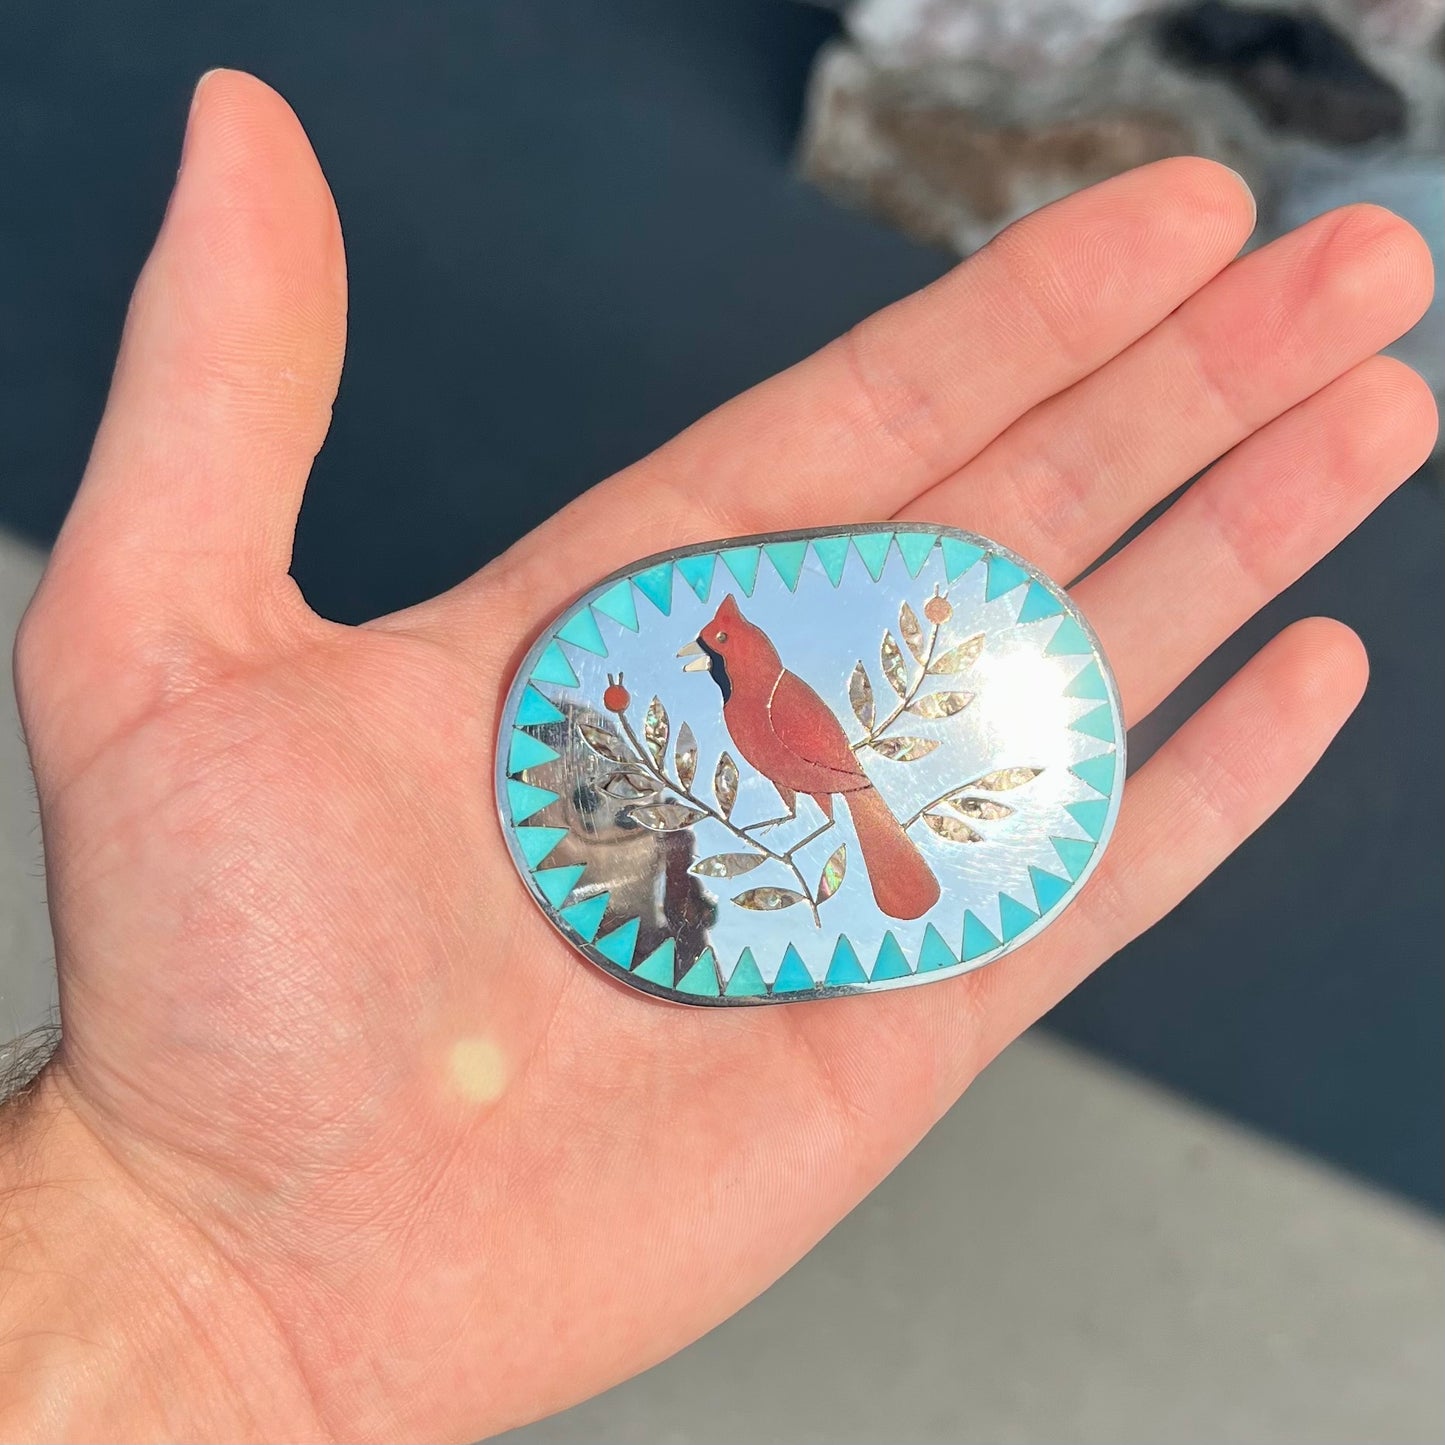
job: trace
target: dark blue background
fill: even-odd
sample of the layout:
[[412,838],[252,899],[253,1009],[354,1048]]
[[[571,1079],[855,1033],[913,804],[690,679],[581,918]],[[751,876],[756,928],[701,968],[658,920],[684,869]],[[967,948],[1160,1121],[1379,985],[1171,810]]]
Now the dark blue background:
[[[249,68],[285,92],[309,130],[336,194],[349,249],[351,341],[334,424],[302,513],[294,571],[314,606],[333,618],[360,619],[424,597],[464,576],[589,484],[636,457],[730,394],[790,362],[949,263],[817,195],[793,176],[789,160],[810,59],[836,23],[825,12],[772,0],[510,0],[506,3],[169,5],[0,4],[0,306],[1,524],[44,542],[54,534],[78,478],[101,406],[128,292],[164,208],[191,86],[206,67]],[[1352,623],[1371,647],[1375,679],[1364,706],[1301,795],[1173,916],[1085,985],[1050,1018],[1049,1027],[1436,1208],[1441,1203],[1441,506],[1438,482],[1415,481],[1136,733],[1143,753],[1287,619],[1325,610]]]

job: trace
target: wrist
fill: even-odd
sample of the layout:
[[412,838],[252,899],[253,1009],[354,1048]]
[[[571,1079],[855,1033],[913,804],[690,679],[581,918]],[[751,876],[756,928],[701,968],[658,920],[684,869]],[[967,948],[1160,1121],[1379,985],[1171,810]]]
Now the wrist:
[[323,1433],[289,1351],[261,1301],[222,1259],[197,1226],[151,1196],[74,1109],[56,1066],[50,1067],[26,1096],[0,1108],[0,1439],[172,1439],[315,1438]]

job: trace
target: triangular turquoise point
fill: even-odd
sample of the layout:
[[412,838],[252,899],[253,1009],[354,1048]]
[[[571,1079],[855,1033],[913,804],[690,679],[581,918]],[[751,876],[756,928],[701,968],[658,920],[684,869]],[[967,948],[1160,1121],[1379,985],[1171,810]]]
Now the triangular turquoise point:
[[1076,802],[1067,805],[1067,810],[1092,839],[1098,840],[1105,824],[1110,806],[1107,799]]
[[795,540],[765,545],[764,550],[783,581],[790,591],[795,591],[806,555],[807,541]]
[[586,941],[591,942],[595,937],[601,925],[610,897],[606,890],[594,896],[561,910],[560,915],[562,920]]
[[523,727],[540,725],[565,720],[565,715],[542,694],[529,685],[524,691],[515,719],[516,724]]
[[634,977],[639,977],[669,989],[674,986],[676,944],[674,938],[668,938],[633,970]]
[[824,982],[830,985],[842,985],[867,983],[867,976],[849,939],[841,934],[837,941]]
[[592,605],[600,612],[628,630],[635,632],[639,630],[639,625],[635,601],[630,580],[625,579],[614,584],[611,588],[596,599]]
[[879,580],[885,563],[889,546],[893,536],[891,532],[855,534],[852,541],[870,576],[875,582]]
[[572,687],[578,685],[578,679],[570,664],[554,639],[544,650],[533,671],[532,681]]
[[772,989],[774,995],[787,992],[796,992],[813,989],[814,982],[795,947],[790,944],[786,950]]
[[517,780],[509,780],[507,784],[509,807],[514,825],[522,822],[558,799],[558,794]]
[[668,560],[633,576],[632,581],[648,600],[664,615],[670,615],[672,604],[673,580],[673,564]]
[[972,961],[1000,947],[1000,941],[972,911],[966,911],[965,916],[962,943],[962,956],[964,961]]
[[827,578],[834,587],[838,586],[841,579],[849,547],[849,538],[845,535],[813,538],[811,544]]
[[679,992],[697,996],[718,997],[720,990],[713,951],[710,947],[705,949],[693,965],[678,982],[676,987]]
[[590,607],[584,607],[571,617],[557,632],[558,638],[595,655],[605,657],[607,653],[607,648],[599,630],[596,619]]
[[535,871],[532,875],[539,890],[552,906],[559,909],[570,892],[585,872],[585,865],[573,865]]
[[997,553],[989,553],[987,567],[988,573],[984,600],[991,601],[1003,596],[1028,580],[1028,573],[1017,563]]
[[1100,756],[1071,764],[1070,771],[1101,794],[1108,795],[1112,793],[1117,769],[1117,754],[1113,751]]
[[720,554],[724,564],[747,596],[751,596],[755,587],[761,558],[761,548],[754,546],[726,550]]
[[514,728],[508,758],[508,773],[516,774],[530,768],[537,767],[556,759],[560,754],[536,737],[518,728]]
[[910,576],[916,578],[932,550],[937,539],[933,533],[901,531],[895,534],[898,548]]
[[918,973],[951,967],[959,961],[937,929],[930,923],[927,927],[920,949],[918,967]]
[[1073,881],[1078,879],[1093,853],[1094,845],[1092,841],[1057,837],[1052,837],[1050,841]]
[[713,576],[716,567],[717,557],[715,553],[707,553],[677,559],[676,567],[699,600],[706,601],[710,590]]
[[1007,894],[1000,894],[1000,918],[1003,942],[1011,941],[1037,920],[1039,915]]
[[593,945],[596,951],[620,968],[627,970],[631,967],[640,925],[639,918],[632,918],[604,937],[596,940]]
[[515,828],[514,833],[521,851],[529,866],[536,869],[568,833],[567,828],[551,827],[532,827],[525,826]]
[[1109,705],[1105,704],[1086,713],[1070,724],[1071,730],[1103,741],[1112,741],[1114,737],[1114,725],[1112,711]]
[[767,988],[750,948],[745,948],[740,956],[724,990],[725,995],[731,997],[758,997],[767,995]]
[[1017,619],[1020,624],[1031,622],[1057,615],[1064,611],[1064,605],[1061,599],[1041,583],[1034,581],[1030,585],[1026,594]]
[[1053,908],[1068,892],[1071,886],[1070,881],[1031,865],[1029,870],[1038,908],[1041,915]]
[[1058,656],[1091,654],[1094,646],[1076,618],[1067,614],[1062,620],[1045,648],[1045,655]]
[[970,568],[984,556],[983,548],[974,544],[961,541],[953,537],[945,536],[940,539],[940,543],[947,579],[951,582]]
[[1108,694],[1104,679],[1096,661],[1090,661],[1075,677],[1065,690],[1065,696],[1078,699],[1099,700],[1107,700]]
[[893,933],[890,931],[886,933],[875,962],[871,977],[873,982],[906,976],[911,973],[907,958]]

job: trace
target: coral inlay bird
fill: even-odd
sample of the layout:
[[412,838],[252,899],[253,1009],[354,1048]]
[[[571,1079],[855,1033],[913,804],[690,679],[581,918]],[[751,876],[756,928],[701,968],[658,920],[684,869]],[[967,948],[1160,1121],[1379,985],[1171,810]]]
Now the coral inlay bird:
[[810,795],[830,821],[834,818],[834,797],[841,796],[847,803],[877,906],[887,916],[902,920],[920,917],[940,899],[940,886],[924,858],[859,763],[841,723],[816,691],[785,666],[767,634],[743,616],[730,593],[695,641],[682,649],[679,656],[694,655],[687,670],[707,669],[722,694],[725,728],[743,758],[774,786],[790,816],[795,812],[797,793]]

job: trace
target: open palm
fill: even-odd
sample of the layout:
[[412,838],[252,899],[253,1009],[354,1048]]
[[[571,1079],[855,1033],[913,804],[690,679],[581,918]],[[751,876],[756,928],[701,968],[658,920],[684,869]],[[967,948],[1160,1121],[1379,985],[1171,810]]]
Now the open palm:
[[924,292],[900,302],[598,487],[447,596],[357,629],[314,616],[287,575],[294,520],[341,369],[345,309],[342,246],[326,183],[292,114],[259,81],[223,71],[201,84],[171,210],[135,295],[109,405],[84,482],[18,642],[20,700],[40,791],[65,1040],[31,1108],[50,1123],[38,1170],[65,1171],[76,1230],[95,1230],[96,1271],[125,1262],[134,1332],[189,1336],[187,1379],[131,1360],[129,1391],[97,1417],[58,1374],[41,1399],[51,1431],[462,1439],[556,1409],[660,1359],[734,1310],[784,1270],[895,1164],[990,1058],[1105,958],[1167,911],[1291,792],[1360,696],[1366,664],[1354,635],[1331,621],[1302,623],[1275,640],[1130,781],[1111,850],[1075,907],[1039,940],[989,968],[933,987],[797,1008],[694,1011],[663,1006],[613,983],[569,952],[534,907],[508,861],[490,790],[496,723],[511,669],[539,628],[579,587],[645,553],[728,535],[896,517],[984,531],[1060,577],[1078,576],[1145,512],[1216,457],[1229,454],[1173,507],[1073,590],[1112,658],[1129,721],[1143,717],[1237,626],[1333,545],[1426,457],[1435,434],[1432,400],[1416,375],[1373,354],[1418,318],[1431,286],[1424,244],[1387,212],[1351,207],[1236,261],[1254,217],[1233,173],[1198,159],[1151,165],[1038,212]]

